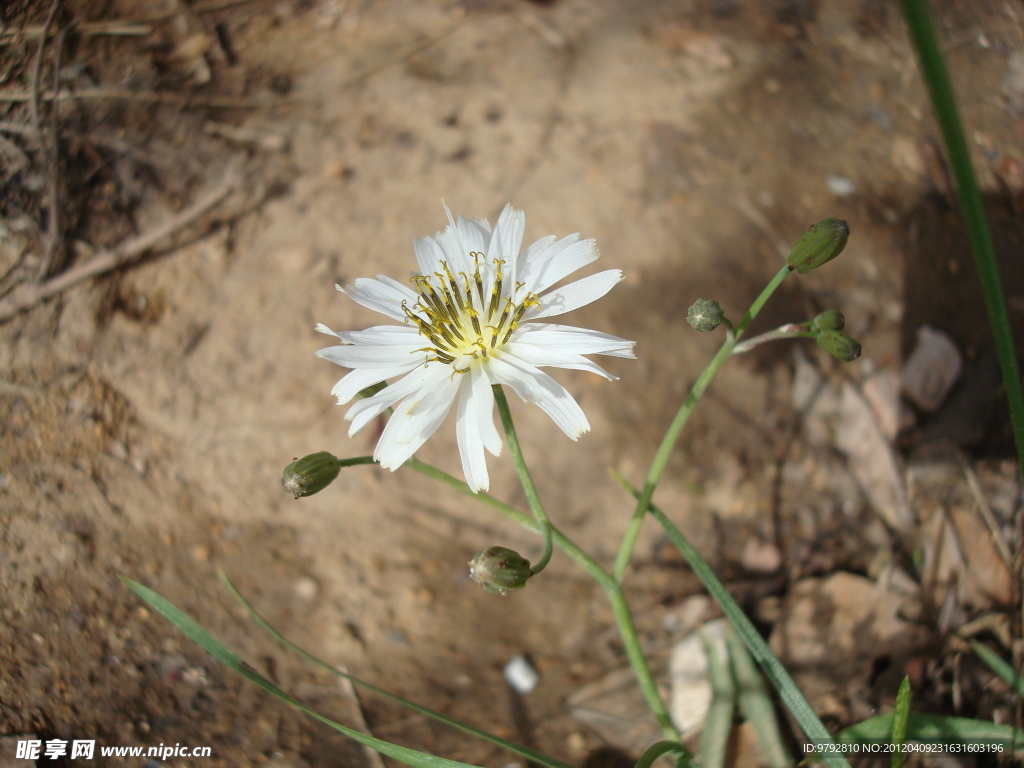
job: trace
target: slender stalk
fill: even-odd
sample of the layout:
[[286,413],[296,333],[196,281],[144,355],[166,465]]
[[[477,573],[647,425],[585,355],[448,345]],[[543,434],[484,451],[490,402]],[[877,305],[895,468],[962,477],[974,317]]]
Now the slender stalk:
[[493,385],[492,388],[497,406],[505,431],[511,454],[522,486],[533,515],[540,525],[544,538],[544,551],[542,557],[530,570],[533,575],[540,573],[547,565],[553,553],[552,532],[551,524],[544,510],[527,466],[517,437],[508,402],[501,385]]
[[[604,589],[613,611],[627,657],[643,694],[664,735],[669,739],[678,741],[681,737],[672,722],[666,706],[661,698],[652,674],[641,649],[638,635],[626,600],[620,584],[605,569],[549,522],[547,526],[554,544],[578,564]],[[545,525],[486,493],[474,493],[466,483],[413,457],[406,461],[404,466],[417,471],[489,506],[511,520],[540,533],[544,531]]]
[[[808,738],[819,744],[833,744],[833,739],[784,667],[710,566],[666,516],[655,505],[649,505],[645,508],[661,524],[669,538],[685,558],[692,569],[721,608],[755,660],[778,691],[783,701]],[[840,754],[827,753],[822,756],[830,768],[849,768],[849,764]],[[620,477],[619,482],[636,497],[640,497],[640,492],[631,487],[629,483]]]
[[939,47],[926,0],[902,0],[901,4],[911,39],[917,51],[924,81],[927,85],[949,158],[959,200],[984,295],[1008,403],[1020,470],[1024,473],[1024,396],[1012,332],[990,232],[986,221],[982,199],[976,180],[950,80]]
[[733,355],[745,353],[762,344],[773,341],[792,338],[816,338],[819,333],[809,330],[806,323],[800,324],[786,324],[776,329],[751,338],[741,343],[736,344],[732,351]]
[[787,264],[775,276],[753,303],[737,327],[734,334],[729,334],[722,346],[697,380],[669,426],[656,453],[633,515],[623,539],[613,567],[613,575],[617,582],[621,582],[625,574],[643,522],[646,511],[670,457],[693,409],[713,379],[718,370],[731,354],[743,333],[770,297],[790,272],[790,268]]

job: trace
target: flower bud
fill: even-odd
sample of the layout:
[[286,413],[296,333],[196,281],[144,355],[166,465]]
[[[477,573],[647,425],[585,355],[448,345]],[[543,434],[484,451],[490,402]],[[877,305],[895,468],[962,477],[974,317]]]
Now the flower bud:
[[812,322],[813,329],[820,331],[828,331],[833,330],[838,331],[843,329],[845,322],[844,316],[837,310],[833,309],[829,309],[817,315]]
[[503,595],[510,590],[524,587],[531,575],[530,562],[513,550],[499,546],[493,546],[479,553],[469,562],[471,579],[482,586],[486,592]]
[[379,382],[379,383],[371,385],[361,390],[357,394],[357,398],[363,399],[371,397],[383,390],[387,386],[386,382]]
[[695,330],[701,332],[713,330],[721,324],[725,316],[721,307],[717,301],[711,300],[698,299],[688,310],[687,319],[688,324]]
[[845,246],[849,235],[849,227],[845,221],[833,217],[824,220],[810,227],[798,240],[790,251],[787,260],[791,270],[795,270],[802,274],[806,273],[824,264],[839,255]]
[[312,495],[324,489],[334,481],[340,472],[341,464],[340,460],[328,452],[322,451],[304,457],[293,462],[284,469],[282,480],[283,487],[297,499],[303,497]]
[[817,345],[833,357],[842,362],[851,362],[861,356],[861,344],[850,336],[837,330],[824,330],[817,336]]

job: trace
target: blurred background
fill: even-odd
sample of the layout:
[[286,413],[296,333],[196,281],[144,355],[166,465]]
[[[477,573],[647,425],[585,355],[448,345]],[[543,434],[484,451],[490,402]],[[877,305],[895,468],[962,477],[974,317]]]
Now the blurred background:
[[[759,625],[829,727],[843,726],[891,707],[900,678],[911,675],[916,709],[1011,722],[1020,714],[1008,690],[966,649],[965,636],[1019,660],[1021,492],[991,338],[935,126],[897,7],[883,0],[472,1],[372,0],[22,0],[4,4],[0,56],[0,755],[20,738],[95,738],[103,745],[211,745],[213,766],[379,766],[360,749],[232,675],[129,594],[117,577],[134,577],[177,603],[255,667],[324,714],[387,739],[480,765],[505,766],[512,756],[456,735],[293,660],[255,627],[216,580],[223,569],[272,623],[313,654],[406,697],[579,765],[638,755],[658,733],[631,681],[611,614],[599,589],[563,555],[523,591],[498,599],[466,579],[472,553],[498,543],[538,557],[537,537],[412,472],[352,467],[321,495],[296,501],[280,489],[280,470],[295,457],[326,449],[341,457],[371,454],[382,423],[352,437],[329,391],[344,371],[312,355],[330,342],[313,325],[351,331],[381,322],[333,286],[380,272],[402,280],[415,266],[411,241],[445,227],[444,210],[493,220],[508,201],[526,212],[526,243],[549,234],[595,237],[603,257],[591,270],[623,268],[627,279],[608,296],[565,320],[636,340],[638,360],[602,360],[619,382],[567,370],[555,374],[587,411],[593,431],[573,444],[538,410],[512,399],[523,447],[552,521],[609,566],[633,509],[609,470],[640,484],[671,416],[722,340],[685,325],[688,305],[712,297],[737,321],[806,227],[830,215],[848,220],[852,235],[841,259],[786,282],[756,322],[755,333],[838,307],[865,355],[841,365],[806,341],[772,344],[728,363],[697,410],[656,496]],[[1019,3],[939,4],[937,20],[993,225],[1018,341],[1024,314],[1024,31]],[[689,635],[719,613],[675,551],[648,522],[626,585],[646,649],[670,698],[700,699],[669,673]],[[461,473],[451,422],[418,455],[447,471]],[[528,654],[541,683],[524,696],[509,689],[501,670],[517,654]],[[491,460],[492,494],[526,509],[508,456]],[[734,765],[763,765],[753,734],[737,724],[730,759]],[[701,716],[674,711],[696,735]]]

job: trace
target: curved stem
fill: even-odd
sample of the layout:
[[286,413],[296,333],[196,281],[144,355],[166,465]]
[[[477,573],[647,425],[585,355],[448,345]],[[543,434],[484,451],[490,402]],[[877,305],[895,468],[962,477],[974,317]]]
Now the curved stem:
[[644,753],[634,768],[650,768],[659,757],[670,752],[677,752],[681,754],[685,764],[690,764],[691,760],[691,756],[689,750],[681,743],[677,741],[666,740],[657,742],[649,747]]
[[743,333],[770,297],[790,272],[790,267],[786,264],[776,275],[757,298],[744,316],[733,334],[729,334],[722,346],[697,380],[669,426],[656,453],[633,515],[625,534],[614,564],[613,575],[617,582],[621,582],[627,568],[649,504],[679,437],[693,409],[723,363],[728,359]]
[[809,338],[814,339],[818,336],[817,332],[808,330],[807,323],[801,324],[788,324],[781,326],[777,329],[756,336],[736,345],[732,351],[733,355],[745,353],[762,344],[773,341],[792,338]]
[[517,523],[543,534],[545,529],[550,532],[553,543],[587,572],[604,590],[610,602],[626,654],[638,683],[652,713],[657,720],[664,735],[669,739],[678,740],[682,738],[673,724],[665,704],[661,698],[652,674],[641,649],[639,639],[630,611],[620,584],[591,557],[550,523],[545,525],[486,493],[474,493],[466,483],[413,457],[406,461],[404,466],[419,472],[487,505]]
[[543,556],[530,570],[533,575],[540,573],[549,562],[553,552],[552,533],[552,526],[544,510],[528,469],[517,436],[508,403],[501,385],[493,385],[492,389],[506,435],[513,461],[533,515],[541,527],[545,541]]

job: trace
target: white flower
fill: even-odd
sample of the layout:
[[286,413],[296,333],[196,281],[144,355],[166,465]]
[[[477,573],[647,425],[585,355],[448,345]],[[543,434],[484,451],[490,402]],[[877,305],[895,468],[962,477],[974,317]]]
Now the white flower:
[[508,385],[525,401],[538,404],[573,441],[591,427],[573,396],[539,367],[553,367],[585,370],[615,379],[583,355],[600,354],[633,359],[633,342],[592,330],[532,321],[565,313],[601,298],[623,277],[620,270],[603,271],[551,291],[551,286],[600,256],[593,240],[580,240],[578,233],[556,241],[554,235],[539,240],[520,254],[525,222],[524,213],[506,205],[492,233],[487,220],[451,218],[446,231],[414,242],[419,273],[411,276],[410,287],[385,276],[358,279],[348,287],[335,286],[358,303],[403,323],[337,333],[319,323],[316,330],[336,336],[343,344],[319,350],[316,355],[351,370],[331,391],[342,405],[370,386],[395,377],[402,377],[373,396],[357,401],[347,412],[352,436],[389,407],[396,407],[375,449],[374,457],[384,468],[397,469],[434,433],[458,399],[456,425],[459,449],[467,484],[476,492],[489,488],[484,448],[498,456],[502,441],[494,424],[492,384]]

